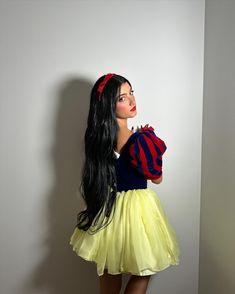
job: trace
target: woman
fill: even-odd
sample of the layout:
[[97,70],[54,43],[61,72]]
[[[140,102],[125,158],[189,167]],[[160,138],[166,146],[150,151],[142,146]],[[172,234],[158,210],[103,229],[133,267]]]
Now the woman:
[[153,128],[146,126],[135,131],[128,129],[127,120],[137,115],[136,103],[131,84],[127,79],[119,75],[110,73],[98,79],[91,92],[90,106],[85,137],[85,158],[81,186],[81,192],[86,204],[86,208],[78,214],[78,221],[70,241],[74,251],[85,260],[96,262],[100,283],[100,294],[115,294],[120,292],[123,273],[128,273],[132,275],[125,289],[125,294],[132,293],[139,294],[146,293],[149,280],[152,275],[172,265],[178,264],[179,251],[174,231],[169,224],[162,208],[158,197],[154,191],[147,187],[147,179],[158,185],[162,180],[162,156],[166,149],[165,142],[155,135]]

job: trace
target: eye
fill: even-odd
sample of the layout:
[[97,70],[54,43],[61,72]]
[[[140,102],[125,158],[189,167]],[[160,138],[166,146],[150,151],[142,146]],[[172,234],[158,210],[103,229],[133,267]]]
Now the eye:
[[134,90],[131,90],[130,93],[130,95],[134,95]]
[[124,96],[120,96],[118,99],[119,103],[120,102],[126,101],[125,100],[126,97]]

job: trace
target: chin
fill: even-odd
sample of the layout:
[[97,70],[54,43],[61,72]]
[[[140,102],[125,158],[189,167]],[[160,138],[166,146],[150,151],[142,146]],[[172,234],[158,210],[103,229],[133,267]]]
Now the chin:
[[133,111],[132,113],[131,111],[130,117],[135,117],[137,113],[137,111]]

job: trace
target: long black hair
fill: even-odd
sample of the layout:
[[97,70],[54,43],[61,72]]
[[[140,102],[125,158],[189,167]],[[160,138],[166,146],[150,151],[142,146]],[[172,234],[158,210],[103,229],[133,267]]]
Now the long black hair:
[[121,85],[126,82],[131,86],[130,82],[124,77],[115,74],[108,80],[103,89],[101,94],[97,91],[100,85],[106,76],[100,77],[93,86],[90,97],[90,105],[85,136],[85,159],[82,176],[81,185],[81,193],[86,205],[86,209],[78,214],[77,219],[77,227],[85,231],[89,230],[90,233],[95,232],[109,224],[112,219],[111,214],[115,208],[116,190],[115,158],[114,151],[116,149],[118,125],[115,112],[117,99],[120,92]]

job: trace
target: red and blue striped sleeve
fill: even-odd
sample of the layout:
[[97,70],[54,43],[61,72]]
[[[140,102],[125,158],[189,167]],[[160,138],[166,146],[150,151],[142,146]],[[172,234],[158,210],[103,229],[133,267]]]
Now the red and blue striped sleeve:
[[139,171],[140,173],[144,175],[146,179],[157,179],[161,177],[162,173],[162,156],[167,148],[163,140],[156,136],[152,127],[144,127],[139,130],[132,143],[130,146],[129,152],[131,160],[131,165]]

